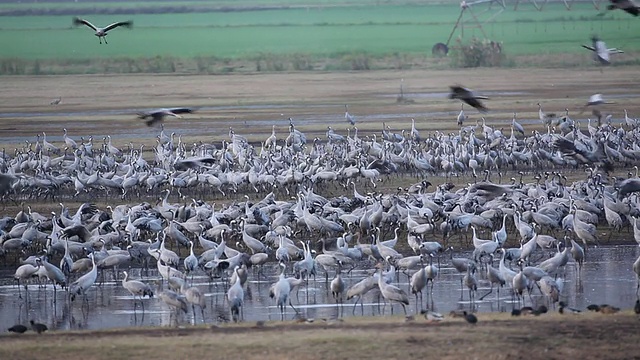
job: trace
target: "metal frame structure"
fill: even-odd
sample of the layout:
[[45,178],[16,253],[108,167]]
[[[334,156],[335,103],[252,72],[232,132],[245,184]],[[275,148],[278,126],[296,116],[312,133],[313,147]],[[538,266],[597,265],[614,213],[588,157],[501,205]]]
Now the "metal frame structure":
[[[446,42],[447,43],[438,43],[433,46],[432,51],[433,55],[447,55],[449,48],[449,44],[458,27],[460,31],[463,38],[465,27],[470,28],[475,28],[479,29],[483,36],[487,38],[483,25],[492,21],[505,10],[507,9],[507,0],[484,0],[468,1],[463,0],[460,4],[460,13]],[[515,0],[513,10],[517,11],[521,2],[528,2],[532,4],[536,10],[543,11],[544,6],[548,3],[549,0]],[[566,9],[570,11],[575,0],[562,0]],[[600,5],[603,0],[591,0],[596,10],[600,10]],[[484,4],[488,4],[487,8],[474,13],[473,8]],[[465,19],[465,14],[469,15]]]

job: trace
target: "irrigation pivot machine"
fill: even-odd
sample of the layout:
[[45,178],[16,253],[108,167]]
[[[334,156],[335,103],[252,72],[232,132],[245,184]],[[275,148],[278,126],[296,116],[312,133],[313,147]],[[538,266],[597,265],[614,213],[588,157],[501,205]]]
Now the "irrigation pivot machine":
[[[525,2],[531,4],[537,11],[543,11],[545,6],[550,0],[488,0],[464,1],[460,2],[460,13],[446,42],[444,43],[439,42],[434,45],[432,49],[433,55],[445,56],[448,52],[450,42],[457,29],[460,33],[460,37],[464,37],[464,32],[465,28],[472,29],[474,28],[479,30],[485,38],[488,38],[483,28],[483,25],[490,23],[499,15],[509,7],[513,5],[512,11],[517,11],[520,4]],[[566,10],[571,10],[572,6],[576,0],[556,0],[555,2],[564,4]],[[598,11],[603,0],[577,0],[580,2],[591,2]]]

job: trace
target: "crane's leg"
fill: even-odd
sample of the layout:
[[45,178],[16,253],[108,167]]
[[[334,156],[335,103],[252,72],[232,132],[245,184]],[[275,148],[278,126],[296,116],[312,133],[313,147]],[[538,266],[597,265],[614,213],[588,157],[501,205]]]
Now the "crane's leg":
[[306,293],[306,303],[308,306],[309,302],[309,294],[308,296],[309,292],[308,281],[305,283]]
[[[296,315],[299,315],[299,311],[294,307],[291,301],[291,299],[289,299],[289,304],[292,309],[296,312]],[[284,305],[283,306],[284,308]]]
[[106,36],[104,36],[104,40],[105,44],[108,44],[106,38]]
[[480,302],[481,301],[487,296],[492,293],[493,287],[493,283],[491,283],[491,286],[489,292],[488,292],[479,298]]
[[355,309],[356,309],[359,298],[356,298],[356,302],[354,304],[352,311],[352,315],[355,316]]

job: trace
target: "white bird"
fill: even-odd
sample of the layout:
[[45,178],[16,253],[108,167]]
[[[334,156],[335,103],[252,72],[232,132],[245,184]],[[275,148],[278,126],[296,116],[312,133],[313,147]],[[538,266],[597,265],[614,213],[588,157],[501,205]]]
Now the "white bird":
[[154,294],[150,286],[149,285],[137,280],[129,280],[127,271],[123,271],[124,277],[122,281],[123,287],[133,296],[134,300],[134,310],[137,305],[136,301],[136,297],[139,297],[142,308],[144,312],[144,304],[142,301],[142,297],[147,296],[150,298],[152,298]]
[[592,38],[592,46],[582,45],[582,47],[594,52],[594,60],[598,62],[603,65],[610,65],[611,62],[610,57],[611,54],[625,53],[617,48],[607,48],[606,43],[598,38],[599,37],[594,36]]
[[363,279],[357,283],[351,286],[347,291],[346,295],[346,299],[349,300],[354,297],[357,297],[356,301],[354,305],[352,313],[355,314],[355,310],[358,302],[362,303],[361,304],[361,311],[364,316],[364,309],[362,301],[362,297],[371,290],[377,287],[377,278],[374,276],[368,276]]
[[537,103],[539,110],[538,112],[540,121],[546,126],[550,126],[555,118],[556,118],[556,114],[554,113],[544,113],[543,111],[540,103]]
[[584,262],[585,255],[584,250],[579,244],[572,239],[571,240],[571,249],[570,251],[575,262],[576,263],[578,276],[580,276],[582,266]]
[[66,128],[63,128],[63,139],[67,147],[74,150],[78,148],[78,146],[76,142],[71,138],[68,136]]
[[597,93],[599,94],[594,94],[590,96],[586,104],[584,105],[583,110],[590,106],[597,106],[605,104],[614,104],[613,102],[605,101],[605,100],[602,95],[602,94]]
[[422,304],[422,290],[426,287],[427,281],[426,273],[425,268],[421,266],[421,268],[411,276],[410,281],[410,286],[411,292],[415,295],[416,299],[416,311],[418,308],[418,295],[421,299],[419,304]]
[[356,122],[355,117],[348,112],[348,105],[345,104],[345,117],[346,121],[350,123],[352,126],[355,125]]
[[194,244],[192,241],[189,242],[190,246],[190,255],[186,257],[183,261],[183,263],[185,270],[186,274],[189,274],[196,270],[196,269],[198,265],[198,260],[193,251],[193,248]]
[[488,279],[490,283],[490,290],[484,295],[479,299],[482,300],[493,291],[494,284],[498,284],[497,293],[497,300],[500,296],[499,294],[501,286],[502,287],[507,283],[503,275],[499,269],[497,269],[490,265],[487,265],[487,270],[486,274]]
[[545,276],[537,282],[542,294],[546,296],[549,300],[550,304],[554,304],[559,301],[560,292],[560,288],[557,283],[551,276]]
[[236,323],[242,319],[241,312],[244,301],[244,291],[242,285],[242,281],[241,277],[238,273],[240,267],[236,266],[234,270],[236,277],[234,284],[230,287],[227,293],[227,298],[229,302],[231,317]]
[[285,272],[286,266],[284,263],[280,263],[283,269],[279,276],[279,280],[271,287],[270,297],[276,299],[276,306],[280,308],[281,314],[281,320],[284,320],[284,313],[287,302],[295,312],[298,313],[297,309],[293,306],[289,297],[291,287],[290,282],[286,280],[284,272]]
[[129,20],[130,21],[116,22],[111,24],[103,28],[96,27],[88,21],[80,18],[75,17],[73,20],[73,25],[81,25],[83,24],[89,27],[95,31],[95,37],[96,35],[99,39],[101,45],[103,38],[106,45],[107,44],[106,37],[109,31],[118,27],[123,26],[130,28],[133,24],[133,21]]
[[520,123],[516,121],[516,116],[517,116],[516,112],[514,112],[512,120],[512,125],[515,131],[519,132],[521,135],[525,135],[525,131],[523,127]]
[[68,241],[65,241],[65,252],[63,256],[60,261],[60,268],[64,275],[68,277],[70,273],[73,266],[73,261],[71,255],[69,251]]
[[86,295],[86,291],[94,284],[97,278],[97,268],[94,257],[93,253],[88,255],[92,262],[92,269],[87,273],[79,278],[70,285],[69,290],[72,302],[77,295]]
[[37,273],[41,265],[41,259],[36,257],[36,261],[37,267],[29,263],[26,263],[17,268],[15,272],[14,277],[18,282],[18,287],[20,291],[20,281],[23,281],[24,286],[26,291],[27,285],[26,281],[32,278],[37,276]]
[[512,282],[512,286],[513,290],[517,296],[519,301],[520,301],[521,297],[524,303],[524,291],[528,289],[529,285],[528,279],[524,274],[522,270],[521,270],[513,277]]
[[203,324],[205,320],[204,317],[204,309],[206,308],[206,304],[204,295],[197,287],[193,286],[187,288],[186,282],[183,282],[180,290],[185,299],[188,304],[191,304],[194,317],[194,323],[196,322],[196,318],[195,307],[197,304],[200,308],[202,317]]
[[170,307],[177,310],[182,310],[186,314],[188,310],[188,306],[186,301],[183,296],[179,295],[175,292],[171,290],[166,290],[159,294],[160,299],[166,304]]
[[[393,285],[388,284],[384,281],[384,277],[382,273],[382,268],[380,268],[378,278],[378,286],[380,290],[381,295],[385,300],[385,307],[387,300],[390,304],[393,312],[392,302],[397,302],[401,304],[406,316],[406,306],[404,305],[409,305],[409,300],[407,295],[405,291]],[[383,309],[384,312],[384,306]]]
[[457,124],[458,126],[462,126],[467,117],[464,112],[463,107],[464,107],[464,103],[461,103],[461,109],[457,117]]
[[343,301],[343,295],[345,288],[345,283],[340,274],[341,270],[341,262],[338,262],[338,269],[335,275],[330,284],[330,287],[332,295],[337,304],[341,304]]
[[463,278],[463,282],[468,289],[469,291],[470,304],[475,302],[475,295],[477,291],[478,286],[478,282],[476,277],[475,276],[475,268],[473,267],[468,267],[466,273]]

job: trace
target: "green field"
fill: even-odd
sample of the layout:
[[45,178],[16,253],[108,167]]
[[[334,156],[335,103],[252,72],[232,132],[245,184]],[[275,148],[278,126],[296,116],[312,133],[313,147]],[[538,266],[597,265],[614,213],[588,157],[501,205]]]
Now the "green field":
[[[417,4],[386,2],[382,5],[361,6],[361,2],[272,0],[263,2],[239,1],[215,1],[208,5],[220,8],[233,5],[238,11],[214,11],[197,13],[90,15],[78,13],[101,27],[117,20],[134,19],[134,29],[116,29],[107,36],[110,45],[101,45],[89,29],[71,27],[71,16],[0,16],[0,33],[1,59],[44,60],[130,58],[165,56],[187,59],[202,55],[230,59],[248,59],[264,54],[284,55],[303,54],[316,58],[329,58],[351,53],[363,53],[373,56],[383,56],[398,53],[404,54],[427,55],[436,42],[446,42],[460,11],[459,5]],[[598,34],[610,45],[629,51],[640,50],[640,20],[618,10],[600,18],[591,3],[575,3],[571,11],[566,11],[562,4],[547,4],[543,11],[537,11],[530,3],[522,3],[517,12],[510,6],[491,22],[484,23],[484,32],[467,22],[463,33],[459,27],[453,38],[485,37],[502,42],[507,55],[571,53],[586,54],[579,44],[588,43],[591,34]],[[142,1],[130,3],[95,3],[95,6],[148,7],[152,4],[198,6],[206,2],[190,1],[182,2],[176,1],[162,2]],[[482,19],[486,19],[490,13],[481,13],[487,6],[480,5],[472,11]],[[78,6],[82,5],[42,3],[39,7]],[[25,4],[4,4],[0,10],[20,8]],[[272,9],[250,9],[257,4],[276,7]]]

